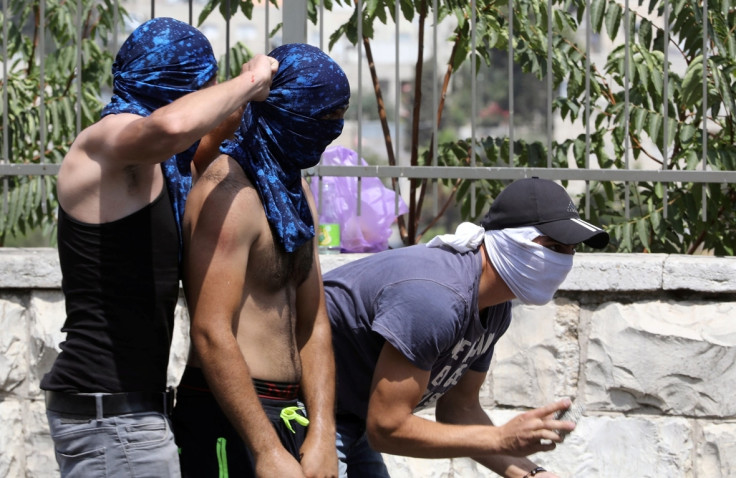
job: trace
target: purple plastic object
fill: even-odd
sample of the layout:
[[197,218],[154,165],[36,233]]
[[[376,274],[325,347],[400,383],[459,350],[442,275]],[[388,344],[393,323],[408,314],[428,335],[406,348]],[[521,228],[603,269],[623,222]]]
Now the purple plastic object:
[[[360,215],[357,214],[358,182],[356,177],[332,177],[324,176],[321,180],[330,185],[332,203],[336,210],[341,230],[341,252],[379,252],[388,249],[388,240],[391,234],[391,226],[396,219],[396,195],[393,190],[385,187],[379,178],[364,177],[361,182],[361,204]],[[366,162],[354,151],[341,146],[331,146],[326,149],[322,156],[320,165],[333,166],[345,165],[350,166],[362,165],[367,166]],[[312,177],[310,185],[315,202],[319,209],[320,180],[318,177]],[[399,215],[407,213],[409,208],[399,196],[398,207]]]

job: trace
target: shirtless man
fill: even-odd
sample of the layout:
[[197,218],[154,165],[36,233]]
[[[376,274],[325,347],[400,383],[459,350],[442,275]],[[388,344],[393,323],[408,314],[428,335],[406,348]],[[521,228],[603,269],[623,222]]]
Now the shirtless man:
[[[268,54],[280,62],[266,103],[248,105],[235,140],[225,142],[221,149],[224,154],[214,161],[193,187],[187,203],[184,225],[185,247],[185,288],[191,319],[192,354],[180,385],[174,420],[184,476],[265,476],[270,477],[337,476],[334,415],[334,362],[314,231],[314,206],[300,170],[317,164],[324,148],[342,132],[342,116],[349,100],[349,85],[342,69],[318,49],[301,43],[282,46]],[[309,420],[298,402],[305,404]]]
[[175,308],[179,296],[180,248],[178,221],[190,183],[190,170],[198,140],[249,101],[266,99],[276,63],[261,54],[243,67],[242,75],[216,86],[217,64],[209,41],[197,29],[175,19],[160,17],[141,24],[122,45],[113,66],[113,98],[104,108],[101,119],[83,130],[72,144],[61,165],[57,185],[59,205],[58,248],[67,316],[62,331],[67,334],[59,355],[39,386],[45,391],[48,423],[62,477],[179,477],[178,455],[169,420],[171,394],[167,389],[167,371]]

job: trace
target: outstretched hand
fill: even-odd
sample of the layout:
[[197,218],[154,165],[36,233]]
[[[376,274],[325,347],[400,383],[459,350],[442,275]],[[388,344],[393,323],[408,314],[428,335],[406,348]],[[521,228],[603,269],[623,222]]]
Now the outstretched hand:
[[501,434],[501,453],[513,456],[526,456],[534,453],[553,450],[557,443],[561,443],[563,439],[558,432],[568,432],[574,430],[575,422],[555,420],[553,415],[558,411],[567,409],[571,406],[571,402],[568,398],[518,415],[500,428]]
[[268,97],[273,76],[278,71],[279,63],[277,59],[261,54],[257,54],[249,61],[242,66],[241,72],[241,76],[245,76],[246,81],[252,84],[253,88],[251,96],[251,101],[263,101]]

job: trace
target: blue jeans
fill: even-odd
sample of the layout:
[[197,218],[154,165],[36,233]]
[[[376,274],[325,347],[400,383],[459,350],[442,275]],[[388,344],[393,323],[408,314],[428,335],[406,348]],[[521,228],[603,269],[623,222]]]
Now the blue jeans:
[[168,417],[158,412],[146,412],[115,416],[101,419],[78,419],[47,410],[47,415],[51,436],[54,442],[56,459],[59,465],[61,476],[71,478],[99,478],[148,477],[153,478],[180,477],[179,457]]
[[383,460],[381,453],[374,450],[370,447],[365,430],[365,422],[354,417],[338,414],[336,428],[336,440],[339,463],[339,478],[389,478],[390,476]]

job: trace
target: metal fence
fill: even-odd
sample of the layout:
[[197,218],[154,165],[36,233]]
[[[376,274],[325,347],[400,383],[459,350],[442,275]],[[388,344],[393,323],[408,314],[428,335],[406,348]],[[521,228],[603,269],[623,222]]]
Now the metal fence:
[[[585,70],[585,111],[575,123],[561,126],[553,111],[553,77],[549,73],[541,84],[546,91],[546,112],[541,133],[547,146],[547,165],[523,166],[514,163],[514,144],[520,133],[516,121],[514,68],[508,66],[506,81],[508,92],[507,120],[500,135],[507,139],[511,163],[484,167],[475,161],[485,153],[474,143],[479,131],[479,104],[471,100],[468,121],[470,144],[469,166],[440,166],[437,161],[439,125],[433,121],[431,143],[422,146],[433,152],[428,166],[410,166],[404,144],[410,140],[400,134],[407,120],[403,119],[401,86],[407,82],[407,64],[417,60],[404,54],[403,45],[417,35],[415,21],[398,20],[392,24],[390,17],[385,30],[388,38],[393,27],[393,53],[388,47],[380,52],[383,57],[389,56],[394,66],[382,68],[380,80],[393,100],[392,147],[396,163],[346,167],[318,166],[307,172],[311,175],[391,178],[406,197],[409,179],[510,180],[533,176],[579,183],[587,195],[590,181],[636,183],[736,183],[736,170],[711,170],[709,163],[707,84],[708,67],[707,54],[711,40],[708,29],[703,29],[702,108],[702,147],[697,165],[688,169],[673,169],[668,161],[669,130],[665,124],[658,160],[653,164],[633,166],[629,160],[631,147],[628,133],[625,137],[623,168],[594,168],[586,160],[585,167],[553,167],[551,143],[569,128],[578,129],[585,138],[584,149],[586,158],[591,156],[591,110],[590,79],[593,74],[595,50],[617,47],[612,44],[602,46],[591,28],[584,28]],[[308,21],[307,2],[292,1],[282,2],[279,9],[267,2],[255,3],[254,19],[241,31],[232,20],[211,21],[201,27],[221,53],[227,52],[232,41],[245,33],[251,40],[253,51],[266,53],[274,43],[307,42],[325,49],[336,24],[335,14],[348,18],[354,9],[363,11],[363,0],[357,0],[353,6],[334,6],[333,11],[326,11],[321,3],[316,5],[317,24]],[[366,70],[366,53],[360,41],[353,45],[338,42],[332,51],[351,79],[355,100],[350,107],[358,111],[341,139],[363,157],[367,134],[361,97],[373,93],[374,87]],[[60,165],[49,162],[42,156],[37,164],[12,164],[8,158],[8,82],[2,81],[3,108],[2,155],[0,159],[0,187],[7,206],[8,177],[28,175],[55,175]],[[130,0],[120,3],[140,21],[156,16],[172,16],[194,24],[204,5],[202,0],[169,0],[165,1]],[[431,66],[435,79],[441,77],[443,65],[440,53],[445,38],[438,12],[443,2],[428,1],[429,23],[427,44],[431,46]],[[492,86],[478,81],[478,63],[470,61],[470,96],[475,99],[481,90]],[[469,2],[473,16],[468,19],[471,55],[485,38],[476,38],[475,0]],[[664,70],[661,75],[661,89],[666,100],[670,83],[668,48],[664,48]],[[597,0],[585,0],[583,24],[590,25],[595,22]],[[663,15],[651,20],[661,22],[665,40],[669,38],[671,6],[665,4]],[[507,38],[515,38],[513,15],[515,10],[514,0],[508,0]],[[630,74],[627,70],[624,80],[624,118],[630,119],[628,91]],[[431,92],[432,111],[436,111],[443,98],[435,80]],[[12,64],[3,40],[2,78],[7,78]],[[3,38],[7,38],[9,25],[8,0],[3,0]],[[513,65],[518,43],[508,42],[507,65]],[[619,13],[627,25],[632,8],[626,0]],[[626,33],[621,46],[627,59],[631,54],[631,40]],[[670,101],[663,101],[660,114],[668,121]],[[401,2],[396,1],[394,18],[402,19]],[[700,5],[702,18],[708,18],[708,1]],[[363,38],[363,22],[357,22],[357,38]],[[77,75],[76,93],[81,96],[81,75]],[[122,36],[133,26],[120,22]],[[552,45],[552,27],[548,22],[547,41]],[[42,80],[38,106],[44,108]],[[552,71],[551,50],[545,67]],[[547,12],[553,11],[552,0],[546,0]],[[706,193],[704,187],[702,205],[705,218]],[[81,47],[77,55],[78,64],[83,64]],[[39,2],[42,19],[46,0]],[[269,35],[282,22],[282,26],[275,36]],[[718,4],[718,8],[730,9],[730,5]],[[553,22],[550,12],[546,21]],[[116,9],[119,2],[111,2]],[[81,127],[77,118],[77,131]],[[41,51],[44,39],[41,34]]]

